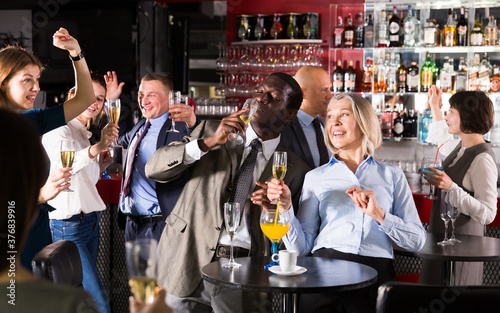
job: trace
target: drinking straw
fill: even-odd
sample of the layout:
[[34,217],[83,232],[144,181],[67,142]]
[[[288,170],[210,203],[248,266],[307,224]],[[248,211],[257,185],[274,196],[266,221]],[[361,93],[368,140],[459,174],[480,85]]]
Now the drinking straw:
[[434,168],[436,165],[436,164],[440,148],[444,145],[444,143],[440,145],[437,149],[437,150],[434,163]]
[[279,210],[279,206],[281,203],[281,201],[278,201],[277,203],[276,214],[275,219],[275,223],[274,221],[275,226],[277,226],[278,214]]

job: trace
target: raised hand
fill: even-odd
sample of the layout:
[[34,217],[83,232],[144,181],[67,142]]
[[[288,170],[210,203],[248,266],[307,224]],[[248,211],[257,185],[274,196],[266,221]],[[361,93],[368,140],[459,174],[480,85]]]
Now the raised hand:
[[215,147],[219,145],[225,144],[228,140],[228,135],[236,131],[243,133],[247,127],[239,117],[239,115],[249,110],[248,109],[244,109],[236,112],[222,119],[217,129],[213,135],[209,137],[205,138],[201,141],[199,141],[199,145],[201,150],[206,152]]
[[70,55],[74,57],[78,56],[81,52],[81,50],[80,46],[78,42],[75,38],[70,35],[66,29],[61,27],[59,30],[54,33],[53,38],[53,45],[63,50],[67,50],[70,54]]
[[186,104],[178,103],[179,104],[174,104],[169,108],[170,116],[171,119],[176,122],[185,122],[189,128],[192,128],[196,123],[196,116],[193,107],[190,106]]
[[123,82],[119,83],[118,80],[117,75],[115,71],[108,71],[106,75],[104,75],[104,79],[106,84],[106,99],[111,100],[115,100],[119,98],[122,92],[122,89],[125,83]]

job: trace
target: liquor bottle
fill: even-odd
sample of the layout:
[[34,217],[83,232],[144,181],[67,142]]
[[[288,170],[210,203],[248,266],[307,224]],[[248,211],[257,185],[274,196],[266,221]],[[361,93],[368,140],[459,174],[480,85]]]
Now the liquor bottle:
[[369,14],[367,21],[364,26],[364,46],[368,48],[372,48],[373,47],[374,39],[374,34],[373,15],[371,14]]
[[498,31],[499,31],[496,25],[496,20],[495,20],[493,15],[489,15],[489,22],[485,29],[485,34],[486,36],[485,41],[485,45],[497,45],[498,43]]
[[381,92],[383,93],[387,92],[387,69],[384,63],[384,53],[382,52],[381,51],[380,56],[378,61],[377,70],[377,92]]
[[411,61],[411,65],[408,69],[407,74],[406,84],[407,82],[407,91],[410,92],[418,92],[419,81],[420,79],[419,73],[419,69],[416,64],[416,63],[415,59]]
[[403,137],[408,138],[416,138],[418,133],[417,134],[418,128],[418,119],[415,110],[411,109],[410,109],[407,114],[403,120],[403,124],[404,128],[403,133]]
[[399,68],[397,70],[397,92],[403,93],[407,91],[407,83],[406,79],[408,72],[407,68],[403,65],[405,64],[398,53],[396,56],[396,62],[400,64]]
[[418,141],[422,143],[424,143],[428,135],[428,129],[429,125],[432,121],[432,114],[430,109],[426,109],[423,114],[421,119],[420,122]]
[[349,62],[349,66],[344,75],[344,88],[345,92],[353,92],[355,91],[356,73],[354,69],[353,68],[353,62],[351,59]]
[[457,37],[455,24],[453,20],[453,10],[449,8],[448,13],[448,19],[443,31],[443,36],[442,40],[443,46],[449,47],[456,46],[456,37]]
[[414,47],[419,45],[420,27],[420,23],[413,13],[412,7],[410,4],[408,7],[408,12],[406,16],[403,20],[404,36],[404,40],[403,45],[406,47]]
[[398,67],[399,64],[396,64],[395,55],[394,51],[391,54],[387,53],[386,55],[386,59],[387,79],[387,92],[396,92],[397,90],[397,80],[396,76]]
[[468,39],[467,41],[468,26],[467,22],[465,18],[465,9],[463,5],[460,10],[461,15],[459,20],[457,24],[457,46],[467,46],[467,45]]
[[431,62],[432,80],[432,85],[436,85],[437,83],[437,81],[439,70],[436,64],[435,58],[435,54],[431,54]]
[[391,139],[393,136],[393,126],[394,124],[393,115],[390,108],[390,104],[388,103],[387,102],[386,107],[386,108],[381,117],[381,123],[382,133],[383,139]]
[[402,103],[400,108],[397,104],[395,107],[395,109],[393,112],[394,121],[393,132],[393,136],[396,141],[400,141],[402,139],[404,130],[404,123]]
[[490,81],[490,88],[491,92],[499,92],[500,90],[500,66],[496,64],[493,67],[492,75]]
[[246,32],[247,31],[245,25],[244,19],[242,18],[240,22],[240,24],[238,28],[237,35],[239,41],[241,41],[245,40]]
[[456,77],[456,86],[455,90],[458,92],[459,91],[466,91],[467,89],[467,70],[466,63],[464,57],[460,57],[459,66]]
[[451,88],[450,93],[455,93],[456,91],[456,83],[457,73],[454,69],[454,60],[455,59],[451,58],[449,60],[449,69],[451,73]]
[[428,53],[427,51],[424,65],[421,68],[421,91],[423,92],[427,92],[430,88],[432,85],[432,75],[433,75],[431,67],[430,55],[429,51]]
[[360,48],[364,47],[364,23],[362,13],[358,13],[355,26],[354,45],[356,47]]
[[433,47],[440,46],[440,37],[441,32],[435,19],[428,19],[425,21],[429,24],[424,28],[424,46],[427,47]]
[[382,9],[381,14],[381,18],[378,29],[378,46],[379,48],[383,47],[387,47],[389,46],[389,42],[388,23],[386,19],[386,11]]
[[298,36],[298,28],[294,25],[296,25],[296,16],[295,16],[291,14],[290,15],[287,28],[287,38],[290,39],[296,39]]
[[373,60],[371,57],[367,57],[366,60],[366,65],[364,68],[362,84],[362,91],[365,92],[372,92],[373,80]]
[[401,22],[400,18],[398,16],[397,6],[393,6],[393,14],[389,21],[389,47],[401,47],[401,40],[400,36]]
[[346,25],[344,29],[344,48],[352,48],[354,45],[354,34],[355,30],[353,24],[353,20],[352,15],[350,12],[346,20]]
[[337,66],[333,73],[332,74],[333,88],[333,92],[343,92],[344,90],[344,72],[342,69],[342,62],[343,61],[339,60],[337,62]]
[[480,19],[476,19],[473,27],[470,33],[470,38],[469,43],[470,41],[470,46],[483,46],[484,44],[484,37],[482,25],[479,20]]
[[490,90],[490,78],[492,70],[492,67],[488,59],[487,53],[484,53],[479,67],[478,78],[479,90],[485,92],[489,92]]
[[474,58],[472,64],[469,69],[468,80],[468,90],[470,91],[474,91],[478,90],[479,84],[478,80],[479,70],[479,55],[475,53]]
[[444,63],[439,76],[440,78],[440,87],[443,91],[444,92],[451,92],[451,72],[449,68],[449,57],[445,55],[444,59]]
[[337,26],[334,30],[333,39],[333,47],[336,48],[341,48],[343,45],[343,39],[344,29],[342,16],[338,16]]

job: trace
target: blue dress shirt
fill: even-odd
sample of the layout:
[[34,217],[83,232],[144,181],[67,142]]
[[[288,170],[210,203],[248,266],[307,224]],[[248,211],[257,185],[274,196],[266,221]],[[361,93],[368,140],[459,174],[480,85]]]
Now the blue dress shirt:
[[[373,257],[393,258],[391,239],[399,246],[411,251],[419,251],[423,246],[426,239],[426,233],[420,221],[410,189],[403,173],[398,167],[376,160],[371,155],[362,162],[354,174],[343,162],[333,157],[330,162],[307,173],[305,177],[297,218],[293,217],[293,210],[290,210],[292,223],[289,231],[283,239],[287,248],[297,250],[300,255],[306,255],[319,249],[324,248],[334,249],[341,252]],[[380,224],[359,209],[345,191],[353,185],[357,185],[364,190],[372,190],[375,194],[377,204],[386,211],[384,222]]]
[[[301,110],[299,110],[297,114],[297,118],[301,126],[305,136],[313,158],[314,164],[316,167],[320,165],[320,158],[318,146],[317,144],[316,133],[313,123],[314,118],[308,114]],[[323,132],[325,131],[323,125],[320,126]],[[328,150],[329,157],[331,157],[331,152]]]

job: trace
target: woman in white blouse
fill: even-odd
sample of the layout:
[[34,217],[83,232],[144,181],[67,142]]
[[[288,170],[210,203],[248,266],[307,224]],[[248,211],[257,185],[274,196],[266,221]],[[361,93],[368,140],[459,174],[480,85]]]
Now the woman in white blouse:
[[[444,159],[444,171],[430,169],[436,173],[426,180],[437,188],[435,192],[440,194],[440,190],[452,190],[456,192],[462,215],[455,221],[455,233],[484,236],[485,226],[493,221],[496,215],[497,207],[497,181],[498,173],[494,154],[489,143],[484,140],[482,135],[488,132],[493,125],[494,113],[493,104],[485,93],[474,91],[468,91],[458,92],[450,98],[450,109],[444,120],[440,110],[442,90],[433,85],[429,92],[429,103],[433,116],[433,121],[430,125],[427,141],[437,143],[442,146],[439,150]],[[457,262],[455,279],[457,285],[482,285],[483,264],[479,262],[469,263]],[[439,262],[425,261],[423,265],[420,283],[441,284],[440,277],[441,268]],[[444,224],[439,215],[439,209],[440,201],[434,201],[431,213],[431,218],[428,231],[432,233],[444,233]],[[460,139],[453,139],[453,135],[457,135]]]
[[99,308],[101,313],[106,313],[110,312],[109,302],[97,271],[96,265],[99,236],[99,212],[106,208],[97,191],[96,186],[100,173],[112,160],[107,153],[103,153],[114,139],[118,137],[118,125],[110,123],[103,128],[100,142],[91,146],[89,140],[91,134],[85,126],[93,118],[101,112],[106,94],[104,79],[94,76],[92,82],[96,98],[95,102],[82,113],[66,125],[47,133],[43,136],[42,141],[51,161],[51,173],[61,167],[60,145],[62,140],[70,140],[74,142],[76,152],[72,169],[73,175],[70,180],[72,192],[62,192],[52,200],[48,201],[49,206],[54,210],[49,213],[51,234],[54,242],[60,240],[70,240],[75,242],[80,254],[83,270],[83,286],[93,297]]

